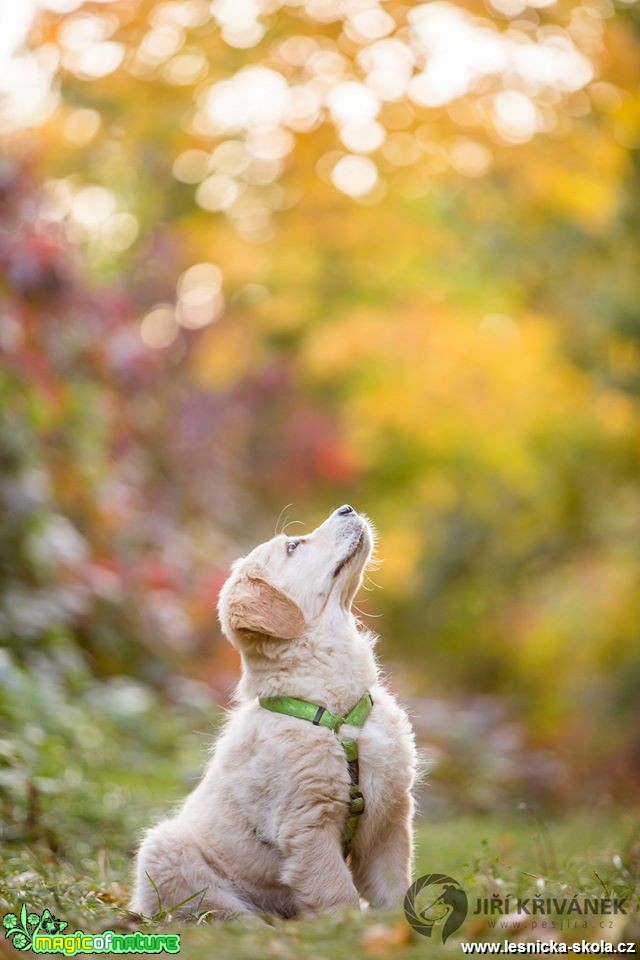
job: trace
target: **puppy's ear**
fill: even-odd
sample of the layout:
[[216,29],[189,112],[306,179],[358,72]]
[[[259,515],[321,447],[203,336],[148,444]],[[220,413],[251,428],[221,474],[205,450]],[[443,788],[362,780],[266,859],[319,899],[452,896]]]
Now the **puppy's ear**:
[[302,611],[292,598],[262,578],[253,574],[245,574],[235,584],[229,596],[226,614],[229,625],[236,632],[261,635],[284,640],[293,640],[300,637],[304,629],[305,623]]

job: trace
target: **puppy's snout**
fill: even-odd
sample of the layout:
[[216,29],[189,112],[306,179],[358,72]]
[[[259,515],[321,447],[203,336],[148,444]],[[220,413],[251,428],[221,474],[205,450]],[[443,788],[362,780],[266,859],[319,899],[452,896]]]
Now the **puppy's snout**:
[[338,508],[336,512],[339,516],[344,516],[355,513],[354,509],[350,504],[346,504]]

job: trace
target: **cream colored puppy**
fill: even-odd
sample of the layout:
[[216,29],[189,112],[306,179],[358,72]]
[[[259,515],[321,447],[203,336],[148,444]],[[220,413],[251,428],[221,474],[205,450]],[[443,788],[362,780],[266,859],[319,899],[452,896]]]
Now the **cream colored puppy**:
[[[345,504],[311,534],[293,538],[280,535],[254,549],[248,556],[235,562],[219,598],[219,615],[224,633],[241,654],[243,671],[237,692],[237,702],[218,740],[202,779],[175,815],[149,829],[138,852],[132,909],[149,917],[162,909],[179,916],[208,911],[226,918],[261,910],[290,918],[303,911],[321,911],[346,906],[358,907],[360,894],[374,907],[400,907],[411,880],[413,804],[411,794],[416,762],[413,734],[408,719],[380,679],[372,647],[373,636],[359,626],[351,607],[372,549],[372,530],[367,520]],[[373,708],[362,728],[344,725],[337,734],[305,720],[269,711],[260,705],[258,697],[290,696],[316,704],[344,718],[367,690],[372,694]],[[341,738],[358,739],[359,785],[366,802],[347,862],[343,856],[342,835],[349,805],[349,772]]]

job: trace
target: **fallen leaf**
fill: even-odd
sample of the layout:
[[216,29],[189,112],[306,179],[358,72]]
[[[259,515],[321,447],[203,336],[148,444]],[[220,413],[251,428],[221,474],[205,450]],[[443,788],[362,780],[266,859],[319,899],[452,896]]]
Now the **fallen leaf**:
[[393,924],[378,924],[371,927],[364,932],[361,938],[361,944],[366,953],[381,955],[387,952],[390,947],[401,947],[410,944],[412,940],[411,928],[405,921],[399,920]]

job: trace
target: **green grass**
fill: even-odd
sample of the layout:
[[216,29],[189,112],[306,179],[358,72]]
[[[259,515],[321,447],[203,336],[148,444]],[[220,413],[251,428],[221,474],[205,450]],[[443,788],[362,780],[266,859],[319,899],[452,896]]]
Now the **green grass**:
[[[272,957],[287,960],[344,960],[355,957],[398,956],[404,960],[460,954],[459,939],[504,939],[504,931],[489,926],[487,918],[471,915],[445,946],[412,933],[402,915],[368,911],[290,922],[256,919],[246,922],[177,924],[169,919],[146,923],[127,912],[132,853],[141,830],[186,793],[201,771],[206,748],[215,729],[208,710],[177,709],[158,702],[138,703],[121,693],[100,703],[90,688],[76,693],[72,705],[17,672],[9,677],[9,707],[2,705],[9,733],[0,741],[0,820],[3,824],[0,863],[0,913],[18,910],[23,902],[38,913],[46,908],[69,923],[68,931],[156,929],[182,933],[182,955],[195,960],[257,960]],[[513,811],[491,817],[461,816],[418,823],[415,876],[432,872],[449,874],[464,886],[473,910],[476,898],[498,893],[524,896],[627,895],[635,908],[640,890],[640,811],[590,810],[546,821],[515,805]],[[637,932],[637,916],[612,918],[614,927],[600,929],[596,924],[557,932],[558,939],[633,939]],[[535,939],[543,930],[526,925],[513,936]],[[0,938],[0,954],[7,943]]]
[[[24,901],[36,912],[48,907],[55,915],[69,921],[69,928],[97,933],[103,930],[163,929],[182,932],[182,954],[190,958],[211,957],[239,960],[266,957],[318,960],[396,954],[409,960],[427,955],[436,957],[458,951],[458,939],[503,939],[504,933],[489,927],[485,918],[471,916],[446,947],[412,934],[402,915],[368,911],[359,915],[347,912],[338,916],[310,921],[231,922],[181,926],[174,922],[141,924],[126,911],[132,835],[122,835],[119,847],[105,848],[97,825],[92,849],[83,838],[75,848],[70,836],[63,852],[54,852],[44,840],[30,845],[8,844],[4,850],[0,903],[13,911]],[[451,874],[463,884],[471,901],[498,892],[529,896],[540,891],[545,896],[597,895],[638,893],[631,870],[637,875],[637,815],[587,814],[553,822],[542,828],[522,816],[511,819],[463,818],[420,824],[417,836],[416,876],[433,871]],[[558,939],[633,939],[634,918],[613,918],[614,928],[599,930],[595,921],[585,931],[580,918],[579,927],[557,932]],[[536,938],[542,928],[528,928],[518,935]]]

